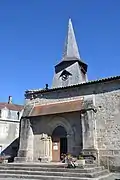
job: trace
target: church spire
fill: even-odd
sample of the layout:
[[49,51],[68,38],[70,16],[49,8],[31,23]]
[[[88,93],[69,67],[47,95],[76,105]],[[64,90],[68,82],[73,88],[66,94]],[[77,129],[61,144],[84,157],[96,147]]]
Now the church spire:
[[62,61],[58,63],[55,67],[55,73],[53,79],[52,87],[55,88],[60,87],[64,87],[73,85],[82,83],[87,81],[87,64],[86,64],[82,61],[79,53],[77,44],[73,28],[72,23],[70,18],[69,20],[68,27],[68,31],[65,43],[64,51],[62,59]]
[[79,60],[81,59],[80,56],[78,49],[78,48],[75,36],[73,27],[71,19],[69,19],[68,28],[67,36],[66,39],[64,49],[62,60],[64,61],[69,60],[77,60],[75,59]]

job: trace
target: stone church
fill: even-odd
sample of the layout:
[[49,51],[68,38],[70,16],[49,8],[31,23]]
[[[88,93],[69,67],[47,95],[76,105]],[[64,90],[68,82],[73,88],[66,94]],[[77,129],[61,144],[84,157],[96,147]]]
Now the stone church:
[[50,88],[46,85],[46,89],[28,90],[25,93],[26,102],[23,114],[20,123],[20,138],[18,156],[16,157],[16,161],[23,162],[28,161],[32,161],[36,162],[40,160],[46,162],[50,162],[51,161],[56,162],[60,161],[60,157],[62,153],[69,153],[72,155],[77,157],[81,152],[85,155],[91,154],[95,156],[97,163],[107,164],[108,161],[111,166],[119,166],[120,162],[120,76],[113,77],[92,81],[88,81],[87,76],[87,70],[88,66],[81,58],[78,48],[71,19],[69,21],[63,56],[59,63],[55,66],[55,70],[53,78],[52,87]]

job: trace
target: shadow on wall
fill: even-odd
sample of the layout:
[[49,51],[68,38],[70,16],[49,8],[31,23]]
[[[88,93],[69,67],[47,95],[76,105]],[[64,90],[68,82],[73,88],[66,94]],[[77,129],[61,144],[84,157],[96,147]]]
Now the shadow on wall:
[[1,155],[10,156],[10,159],[9,157],[8,162],[13,162],[15,157],[16,157],[18,152],[19,146],[19,138],[16,139],[5,149],[1,152]]

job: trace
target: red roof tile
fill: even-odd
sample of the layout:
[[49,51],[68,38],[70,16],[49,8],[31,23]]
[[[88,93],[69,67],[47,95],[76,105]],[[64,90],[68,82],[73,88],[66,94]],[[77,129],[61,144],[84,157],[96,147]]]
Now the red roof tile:
[[39,105],[34,107],[30,115],[31,116],[36,116],[47,115],[61,113],[67,112],[80,111],[82,109],[83,105],[83,101],[81,100],[74,100],[76,101],[71,101],[67,102],[57,103],[45,105]]
[[3,103],[5,102],[1,103],[0,104],[0,109],[2,109],[6,107],[7,109],[15,111],[21,111],[24,107],[25,106],[14,104]]

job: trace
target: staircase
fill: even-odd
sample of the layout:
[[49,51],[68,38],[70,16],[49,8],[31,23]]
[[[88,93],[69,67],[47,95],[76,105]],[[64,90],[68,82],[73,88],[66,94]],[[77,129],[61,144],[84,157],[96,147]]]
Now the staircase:
[[89,165],[89,164],[87,165],[83,168],[79,168],[71,169],[65,168],[65,164],[59,163],[39,163],[35,164],[25,163],[26,164],[18,163],[10,163],[6,164],[0,164],[0,178],[5,178],[3,179],[10,178],[25,179],[29,179],[36,180],[34,179],[44,180],[112,180],[111,177],[111,175],[108,170],[104,169],[105,168],[101,166]]

